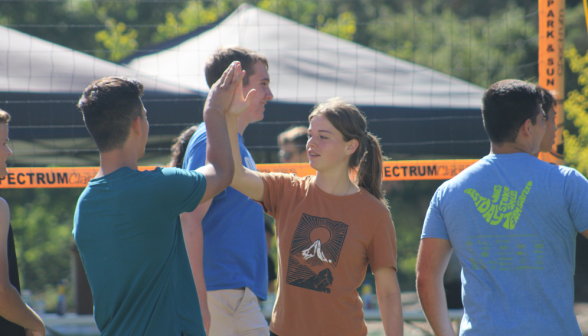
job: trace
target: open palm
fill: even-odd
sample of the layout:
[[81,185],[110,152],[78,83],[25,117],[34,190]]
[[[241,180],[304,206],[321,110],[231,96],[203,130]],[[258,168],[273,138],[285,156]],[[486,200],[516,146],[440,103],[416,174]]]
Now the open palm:
[[224,72],[221,78],[214,84],[212,86],[207,97],[205,104],[205,110],[214,110],[224,114],[228,110],[232,102],[234,94],[241,82],[245,74],[241,69],[241,66],[239,62],[233,62]]
[[238,116],[249,108],[254,97],[256,93],[256,89],[252,89],[248,92],[246,97],[244,96],[243,91],[243,87],[242,78],[244,77],[245,71],[242,71],[242,75],[238,79],[237,85],[234,91],[231,103],[228,110],[228,113],[234,116]]

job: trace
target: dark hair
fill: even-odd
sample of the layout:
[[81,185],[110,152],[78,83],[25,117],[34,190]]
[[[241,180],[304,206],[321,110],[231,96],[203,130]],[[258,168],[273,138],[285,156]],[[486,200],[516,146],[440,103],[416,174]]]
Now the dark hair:
[[348,164],[348,168],[356,173],[354,182],[359,186],[365,189],[385,204],[387,204],[384,194],[381,188],[382,178],[382,169],[383,157],[378,139],[372,134],[367,131],[367,122],[365,117],[362,113],[356,106],[346,103],[339,98],[332,98],[314,107],[309,117],[309,123],[315,116],[324,115],[329,121],[343,136],[344,141],[350,141],[354,139],[358,141],[359,145],[357,149],[351,156]]
[[184,130],[178,137],[174,139],[174,142],[171,148],[172,158],[168,166],[171,167],[182,168],[183,166],[184,157],[186,152],[187,147],[192,136],[196,131],[198,129],[198,125],[194,125]]
[[278,139],[278,145],[283,145],[289,143],[293,143],[299,152],[305,151],[308,138],[308,128],[304,126],[291,126],[283,132],[279,134]]
[[122,148],[130,132],[132,122],[137,117],[142,117],[143,105],[141,99],[144,87],[137,79],[116,76],[112,76],[99,79],[90,84],[84,91],[82,96],[78,102],[78,106],[81,110],[87,128],[95,142],[100,152],[107,152],[116,149]]
[[8,124],[11,118],[10,114],[7,112],[1,109],[0,110],[0,123],[4,123]]
[[242,69],[246,71],[246,75],[243,79],[243,86],[248,85],[250,76],[254,74],[253,67],[260,60],[268,70],[269,67],[267,57],[261,55],[256,52],[240,47],[233,47],[231,48],[221,48],[207,60],[205,67],[205,75],[208,86],[210,87],[220,79],[225,71],[233,61],[240,61]]
[[482,112],[484,127],[491,141],[498,144],[506,143],[515,141],[521,126],[522,126],[528,118],[535,125],[535,119],[539,111],[538,106],[544,102],[541,87],[524,81],[523,80],[505,80],[495,83],[484,93],[483,100]]
[[548,113],[551,108],[555,108],[556,105],[557,107],[557,102],[554,97],[552,93],[548,90],[542,87],[540,87],[542,91],[544,102],[542,105],[542,108],[545,114],[546,119],[547,121],[549,117]]

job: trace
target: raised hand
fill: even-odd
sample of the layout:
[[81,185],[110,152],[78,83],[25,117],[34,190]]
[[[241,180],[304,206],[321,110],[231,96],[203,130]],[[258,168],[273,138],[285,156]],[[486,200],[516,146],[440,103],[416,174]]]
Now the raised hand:
[[215,111],[219,113],[225,113],[228,109],[232,102],[235,90],[240,82],[241,83],[244,76],[244,72],[242,72],[240,62],[235,61],[227,68],[220,79],[211,87],[204,107],[204,111]]
[[243,85],[242,80],[246,72],[241,70],[241,65],[239,64],[236,70],[240,71],[240,75],[237,79],[237,86],[233,94],[232,100],[228,110],[228,113],[233,116],[238,116],[249,108],[252,100],[256,93],[256,89],[252,89],[248,92],[246,97],[244,97],[243,92]]

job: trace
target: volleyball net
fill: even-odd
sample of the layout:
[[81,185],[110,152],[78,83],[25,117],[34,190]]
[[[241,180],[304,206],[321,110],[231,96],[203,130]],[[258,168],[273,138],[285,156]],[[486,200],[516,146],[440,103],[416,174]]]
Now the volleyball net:
[[[81,114],[75,106],[84,88],[93,80],[112,75],[136,77],[145,85],[144,105],[149,112],[150,134],[145,156],[139,163],[144,167],[163,166],[169,162],[171,141],[183,130],[202,121],[202,109],[208,90],[204,73],[204,63],[219,47],[242,46],[268,57],[273,99],[266,107],[264,120],[250,125],[244,133],[244,141],[262,170],[306,174],[313,171],[304,164],[279,165],[277,136],[289,127],[308,124],[308,115],[313,106],[332,97],[338,97],[359,107],[367,117],[369,130],[380,138],[383,151],[389,158],[384,167],[384,180],[448,179],[489,152],[489,141],[484,131],[480,111],[482,94],[489,85],[501,79],[514,78],[538,81],[547,88],[563,92],[563,77],[555,79],[564,63],[558,41],[563,35],[562,1],[545,0],[531,6],[471,1],[457,8],[434,1],[288,0],[266,0],[243,3],[228,0],[208,1],[30,1],[0,2],[0,108],[11,113],[10,144],[15,153],[8,161],[10,174],[0,181],[0,188],[74,186],[73,180],[82,181],[99,163],[98,152],[83,123]],[[541,40],[555,38],[551,48],[539,53]]]

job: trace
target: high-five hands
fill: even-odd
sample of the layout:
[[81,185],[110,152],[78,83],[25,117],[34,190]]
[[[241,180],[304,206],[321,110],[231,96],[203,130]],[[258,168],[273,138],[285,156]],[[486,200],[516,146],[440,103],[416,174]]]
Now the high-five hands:
[[227,112],[234,116],[238,116],[248,108],[255,93],[255,89],[252,89],[248,94],[246,98],[243,97],[243,88],[242,81],[245,75],[245,71],[242,70],[240,62],[235,61],[227,68],[220,79],[212,86],[207,98],[204,109],[205,111],[209,110],[213,110],[219,113],[225,113]]
[[246,97],[244,96],[243,91],[243,83],[242,79],[245,75],[245,71],[240,69],[242,68],[239,62],[236,66],[238,71],[240,71],[240,77],[238,81],[237,86],[233,94],[233,98],[230,105],[228,112],[229,116],[238,116],[249,108],[253,98],[256,94],[256,90],[252,89],[248,92]]
[[236,66],[239,62],[233,62],[224,72],[222,76],[210,89],[204,108],[205,111],[210,111],[212,110],[219,113],[225,113],[228,109],[233,98],[233,94],[244,74],[235,75],[237,71]]

